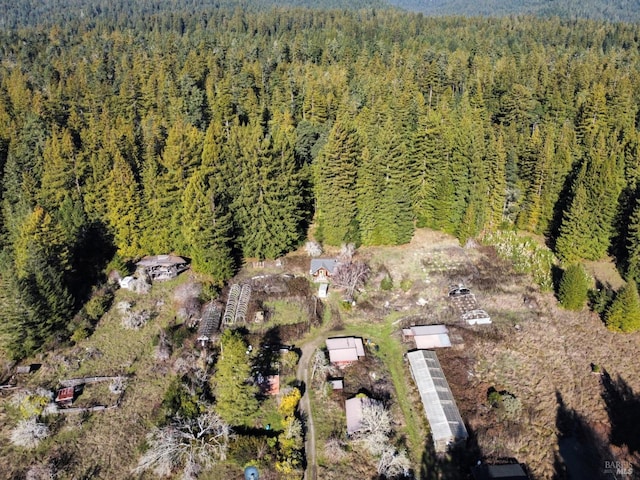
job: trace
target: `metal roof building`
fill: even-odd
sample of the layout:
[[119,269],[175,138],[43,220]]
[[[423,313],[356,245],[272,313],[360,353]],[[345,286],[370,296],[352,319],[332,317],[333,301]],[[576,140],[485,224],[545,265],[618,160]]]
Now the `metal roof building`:
[[451,347],[451,342],[448,333],[448,328],[444,325],[426,325],[424,326],[413,326],[403,330],[403,335],[405,338],[409,338],[413,337],[417,349],[427,349],[436,348]]
[[455,401],[435,352],[428,350],[417,350],[406,353],[410,363],[412,376],[418,388],[420,395],[430,426],[436,452],[444,453],[450,444],[466,439],[468,435],[466,428],[456,405]]
[[365,353],[362,338],[356,337],[335,337],[326,339],[326,344],[329,355],[330,363],[340,365],[358,361],[358,359],[365,356]]

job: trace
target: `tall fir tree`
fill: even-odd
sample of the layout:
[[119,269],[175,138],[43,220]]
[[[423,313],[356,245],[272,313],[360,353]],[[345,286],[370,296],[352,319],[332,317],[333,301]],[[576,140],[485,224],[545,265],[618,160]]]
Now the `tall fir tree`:
[[204,273],[212,276],[216,284],[221,285],[234,274],[235,268],[232,247],[232,227],[230,216],[224,209],[223,205],[216,201],[215,192],[211,189],[207,176],[203,171],[199,170],[194,173],[188,183],[184,193],[182,201],[184,214],[183,235],[186,241],[188,254],[191,259],[192,268],[196,271]]
[[120,256],[124,258],[135,258],[145,253],[141,246],[141,218],[142,214],[140,190],[130,166],[120,155],[116,155],[110,177],[106,194],[107,219],[114,234],[114,242]]
[[626,276],[628,280],[640,281],[640,199],[637,199],[627,227],[628,232],[626,242]]
[[359,229],[357,219],[357,174],[362,152],[359,136],[349,119],[343,116],[337,119],[329,134],[327,142],[314,164],[314,183],[316,202],[316,217],[318,228],[317,236],[324,242],[330,245],[339,245],[343,243],[359,243]]
[[504,211],[507,192],[506,185],[506,161],[507,155],[502,134],[498,131],[497,136],[491,133],[488,148],[488,155],[487,160],[488,164],[487,199],[488,210],[487,212],[486,225],[489,229],[494,230],[501,225],[504,219]]
[[301,179],[296,167],[292,141],[288,135],[280,135],[275,131],[273,136],[262,138],[260,125],[247,128],[248,142],[245,146],[240,175],[237,180],[240,184],[239,194],[233,205],[233,210],[240,229],[240,240],[245,257],[276,258],[293,249],[303,237],[302,226],[306,216],[303,208],[302,187]]

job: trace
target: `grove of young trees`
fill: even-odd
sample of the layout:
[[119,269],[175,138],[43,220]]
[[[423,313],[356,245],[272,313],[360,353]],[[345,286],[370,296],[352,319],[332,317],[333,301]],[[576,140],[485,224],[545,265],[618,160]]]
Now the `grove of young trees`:
[[640,99],[639,34],[637,25],[513,17],[501,19],[430,18],[388,10],[334,11],[279,9],[257,12],[219,8],[202,13],[149,13],[78,17],[65,24],[0,30],[0,145],[1,185],[0,328],[4,346],[15,358],[32,352],[63,331],[70,317],[84,303],[110,257],[134,259],[143,255],[173,252],[193,259],[193,267],[221,283],[231,276],[242,257],[275,258],[300,246],[313,219],[317,224],[317,239],[327,244],[400,244],[408,241],[417,225],[439,229],[465,239],[506,226],[544,234],[566,264],[614,254],[625,274],[637,281],[640,243],[638,104]]

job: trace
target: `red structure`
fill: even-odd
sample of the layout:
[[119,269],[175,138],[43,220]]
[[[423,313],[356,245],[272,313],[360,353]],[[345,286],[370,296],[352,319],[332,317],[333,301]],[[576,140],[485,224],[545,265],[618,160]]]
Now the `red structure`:
[[58,390],[55,400],[56,403],[62,406],[68,406],[72,404],[74,399],[75,393],[74,387],[66,387]]

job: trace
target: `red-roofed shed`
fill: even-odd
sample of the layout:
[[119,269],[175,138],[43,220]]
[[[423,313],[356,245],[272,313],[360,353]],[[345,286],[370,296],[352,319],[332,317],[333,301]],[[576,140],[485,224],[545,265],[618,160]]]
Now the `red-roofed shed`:
[[71,405],[74,399],[75,391],[74,387],[66,387],[58,390],[56,397],[55,402],[61,405]]

